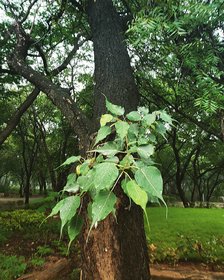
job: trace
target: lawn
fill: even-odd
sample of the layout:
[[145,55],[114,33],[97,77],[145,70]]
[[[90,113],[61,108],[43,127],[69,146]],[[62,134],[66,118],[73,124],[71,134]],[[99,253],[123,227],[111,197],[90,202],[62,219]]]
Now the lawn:
[[150,230],[146,229],[146,233],[150,244],[149,249],[152,261],[157,260],[175,262],[179,260],[196,261],[200,261],[208,263],[224,263],[224,209],[211,209],[191,208],[187,209],[181,208],[169,208],[167,219],[166,216],[166,210],[162,207],[153,207],[147,209],[148,216],[150,223]]
[[[168,208],[168,216],[166,219],[166,212],[165,208],[158,208],[155,207],[147,209],[150,225],[150,231],[147,227],[146,230],[149,246],[150,262],[163,262],[176,263],[179,261],[196,261],[215,266],[219,265],[224,265],[224,209],[195,209],[173,208]],[[59,242],[59,231],[60,225],[58,219],[51,219],[41,225],[45,216],[44,212],[50,206],[45,202],[46,206],[42,206],[37,210],[26,210],[4,211],[0,212],[0,280],[2,275],[4,275],[4,280],[11,280],[26,272],[40,269],[45,263],[54,258],[59,259],[66,256],[68,240],[66,236]],[[76,261],[77,268],[79,265],[79,254],[77,246],[72,246],[69,258]],[[75,276],[78,271],[74,270],[71,277],[66,279],[79,279]]]

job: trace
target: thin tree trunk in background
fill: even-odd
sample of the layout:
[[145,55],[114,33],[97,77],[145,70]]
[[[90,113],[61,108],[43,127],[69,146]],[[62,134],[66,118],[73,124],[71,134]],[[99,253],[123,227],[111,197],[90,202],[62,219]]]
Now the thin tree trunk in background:
[[[129,200],[117,186],[115,192],[119,198],[116,209],[116,219],[112,214],[104,221],[99,223],[98,228],[91,231],[88,243],[86,241],[88,230],[88,222],[86,221],[87,226],[82,237],[82,258],[83,262],[82,271],[82,280],[146,280],[150,279],[149,266],[149,261],[147,251],[147,246],[144,228],[143,214],[141,210],[138,206],[132,204],[130,211],[129,208]],[[139,98],[132,71],[128,54],[120,24],[120,19],[114,8],[111,0],[99,1],[90,0],[87,9],[90,26],[92,31],[94,48],[95,62],[95,83],[96,83],[94,95],[95,103],[94,107],[95,127],[97,127],[100,115],[105,112],[105,94],[111,102],[124,106],[128,112],[129,111],[137,108]]]
[[180,198],[185,208],[190,206],[190,204],[187,198],[186,197],[185,191],[183,189],[182,185],[184,177],[186,171],[187,165],[183,167],[181,165],[180,151],[180,147],[177,147],[177,131],[175,127],[173,130],[173,132],[172,147],[176,163],[176,168],[175,181],[177,190]]
[[[46,141],[46,132],[44,126],[41,122],[42,121],[38,120],[38,124],[40,133],[41,134],[41,138],[45,155],[47,162],[48,171],[50,176],[52,188],[54,191],[56,188],[56,179],[55,172],[53,167],[51,158],[50,154]],[[46,190],[46,185],[45,188]]]
[[[68,146],[68,140],[70,136],[70,131],[64,131],[64,138],[60,145],[60,153],[59,164],[63,163],[66,159],[66,154]],[[56,184],[54,191],[56,191],[58,192],[62,190],[66,183],[67,179],[67,174],[68,176],[67,170],[59,170],[61,171],[57,173]]]

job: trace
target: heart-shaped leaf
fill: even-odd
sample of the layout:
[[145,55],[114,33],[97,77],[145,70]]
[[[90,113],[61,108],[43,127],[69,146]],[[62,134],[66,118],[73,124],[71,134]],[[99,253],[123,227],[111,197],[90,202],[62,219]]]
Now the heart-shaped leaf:
[[110,103],[106,98],[106,107],[109,112],[116,116],[120,116],[124,115],[125,110],[124,109],[123,107]]
[[105,126],[101,127],[98,131],[97,136],[95,141],[95,145],[107,137],[111,132],[111,128],[108,126]]
[[104,189],[105,189],[109,190],[113,185],[119,174],[119,172],[117,168],[115,163],[109,162],[103,162],[105,163],[101,163],[95,166],[94,171],[95,169],[95,173],[93,181],[95,189],[98,191]]

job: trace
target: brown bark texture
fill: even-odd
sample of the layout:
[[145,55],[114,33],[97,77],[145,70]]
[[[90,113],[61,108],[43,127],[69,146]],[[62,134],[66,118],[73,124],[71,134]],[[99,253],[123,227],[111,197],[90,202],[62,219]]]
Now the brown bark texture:
[[99,121],[99,117],[105,112],[105,95],[112,103],[124,106],[127,112],[136,109],[139,99],[139,94],[135,82],[132,69],[130,64],[130,60],[125,42],[125,38],[123,33],[121,20],[114,7],[111,0],[99,1],[93,1],[88,1],[87,12],[88,18],[92,33],[92,37],[94,49],[95,74],[94,105],[94,117],[98,125]]
[[81,249],[83,263],[82,268],[82,280],[131,280],[146,280],[150,279],[149,264],[144,227],[143,216],[142,210],[137,205],[132,204],[130,208],[130,202],[125,195],[120,193],[116,211],[116,217],[111,214],[107,219],[99,223],[96,229],[92,230],[88,237],[89,232],[88,221],[85,222],[87,226],[82,236],[82,243],[81,241],[82,251]]
[[[130,207],[130,202],[117,185],[115,191],[119,202],[116,207],[116,218],[111,214],[107,219],[99,223],[97,227],[88,235],[88,222],[86,219],[86,227],[82,239],[82,258],[83,262],[82,271],[82,279],[85,280],[146,280],[150,279],[148,254],[144,227],[143,214],[139,207],[133,204]],[[94,45],[95,69],[95,87],[94,98],[95,100],[94,113],[96,128],[98,123],[100,115],[105,112],[105,99],[104,94],[111,102],[124,106],[127,111],[136,109],[139,96],[130,64],[130,61],[125,43],[125,39],[122,31],[120,19],[113,5],[111,0],[99,1],[90,0],[88,3],[87,11]]]

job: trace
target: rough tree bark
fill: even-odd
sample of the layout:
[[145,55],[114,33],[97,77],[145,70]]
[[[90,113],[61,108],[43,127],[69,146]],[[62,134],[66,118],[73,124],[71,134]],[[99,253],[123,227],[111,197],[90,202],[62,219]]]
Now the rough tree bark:
[[136,109],[139,99],[139,94],[135,83],[129,58],[122,28],[122,22],[113,5],[111,0],[107,0],[105,1],[88,1],[87,12],[88,18],[92,33],[92,37],[94,49],[95,75],[94,106],[94,118],[97,119],[105,112],[105,95],[112,103],[119,104],[125,107],[126,111],[130,111]]
[[[88,228],[85,230],[82,241],[82,257],[83,261],[82,274],[82,280],[89,280],[146,280],[150,279],[149,266],[143,218],[143,214],[139,207],[132,205],[131,209],[128,208],[129,202],[117,185],[117,190],[115,191],[119,198],[119,202],[116,208],[116,219],[112,214],[104,221],[99,224],[97,228],[91,232],[88,243],[86,243]],[[94,47],[95,67],[95,89],[94,96],[95,102],[94,111],[95,123],[97,127],[99,116],[105,112],[105,99],[104,95],[112,102],[123,105],[127,111],[136,109],[139,97],[136,85],[134,79],[126,46],[120,20],[111,0],[100,1],[88,0],[87,12],[92,34]]]

